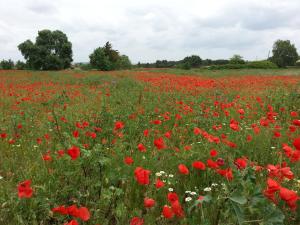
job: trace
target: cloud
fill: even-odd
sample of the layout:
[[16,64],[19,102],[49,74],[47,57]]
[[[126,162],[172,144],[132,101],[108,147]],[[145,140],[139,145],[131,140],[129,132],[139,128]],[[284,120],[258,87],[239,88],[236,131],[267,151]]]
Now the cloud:
[[300,2],[296,0],[283,1],[279,0],[251,0],[246,1],[230,0],[219,1],[189,0],[184,1],[174,0],[147,0],[143,1],[133,0],[124,1],[118,0],[105,1],[93,0],[86,2],[78,0],[12,0],[4,7],[0,7],[0,58],[23,59],[17,49],[17,45],[27,39],[35,40],[38,30],[47,29],[59,29],[66,33],[73,45],[74,61],[88,61],[88,56],[95,47],[104,45],[106,41],[112,42],[114,48],[118,49],[121,53],[129,56],[133,62],[152,62],[158,59],[165,59],[176,60],[191,54],[197,54],[204,58],[228,58],[235,54],[242,54],[246,59],[265,58],[273,43],[277,39],[289,39],[300,48],[300,18],[297,14],[300,10]]

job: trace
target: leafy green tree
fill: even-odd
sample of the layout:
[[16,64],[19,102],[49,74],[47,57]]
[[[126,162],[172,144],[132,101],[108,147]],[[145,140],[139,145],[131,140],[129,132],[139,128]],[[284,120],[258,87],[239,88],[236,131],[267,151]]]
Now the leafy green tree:
[[0,63],[0,68],[6,70],[10,70],[14,68],[14,62],[10,59],[8,60],[2,60]]
[[56,70],[65,69],[70,67],[73,60],[72,57],[72,44],[68,40],[67,36],[61,31],[57,30],[53,31],[47,30],[43,30],[38,32],[38,36],[36,37],[36,41],[34,44],[31,40],[27,40],[19,45],[18,48],[20,50],[26,61],[26,63],[29,69],[40,70]]
[[242,56],[236,54],[234,55],[230,58],[229,64],[245,64],[245,62]]
[[184,65],[188,65],[193,68],[198,67],[200,67],[202,63],[202,58],[201,60],[200,56],[194,55],[190,55],[192,56],[188,56],[183,59],[182,62]]
[[278,65],[279,67],[294,66],[298,58],[298,55],[296,47],[288,40],[278,40],[274,43],[273,47],[273,51],[272,49],[273,56],[271,57],[271,61]]
[[26,69],[26,65],[27,67],[26,63],[22,62],[23,61],[18,60],[15,65],[16,69],[18,70],[22,70]]
[[114,69],[113,68],[112,62],[108,59],[110,58],[105,54],[105,52],[104,48],[100,47],[96,49],[95,49],[93,53],[89,56],[90,60],[90,63],[92,67],[97,69],[106,71]]
[[128,56],[124,55],[121,55],[118,59],[116,63],[116,68],[119,69],[131,69],[132,65],[130,61]]
[[105,46],[103,47],[106,57],[107,55],[109,59],[112,63],[116,63],[119,60],[120,56],[118,51],[113,49],[112,50],[112,46],[110,42],[106,42]]
[[103,47],[99,47],[93,51],[93,53],[89,56],[90,60],[90,63],[91,67],[97,69],[106,71],[110,70],[121,69],[130,69],[132,65],[127,55],[120,55],[118,51],[113,49],[111,44],[107,41],[106,43]]

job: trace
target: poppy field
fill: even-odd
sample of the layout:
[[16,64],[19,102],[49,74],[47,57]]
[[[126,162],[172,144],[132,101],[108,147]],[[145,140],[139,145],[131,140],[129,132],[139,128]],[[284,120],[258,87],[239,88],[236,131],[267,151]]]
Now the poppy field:
[[101,72],[95,71],[83,72],[71,71],[49,72],[15,71],[0,71],[0,225],[26,224],[31,225],[166,225],[170,224],[197,225],[231,225],[240,224],[263,225],[300,225],[300,75],[238,75],[214,76],[173,74],[148,70],[132,71]]

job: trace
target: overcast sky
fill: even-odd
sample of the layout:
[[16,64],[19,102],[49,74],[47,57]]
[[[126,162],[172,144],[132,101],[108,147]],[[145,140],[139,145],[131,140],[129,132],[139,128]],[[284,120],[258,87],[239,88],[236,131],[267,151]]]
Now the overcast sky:
[[228,58],[235,54],[239,54],[249,60],[266,58],[275,40],[280,39],[290,39],[300,51],[300,0],[173,0],[62,0],[0,0],[0,58],[10,58],[14,60],[23,59],[17,48],[18,44],[28,39],[35,40],[38,30],[47,29],[53,30],[58,29],[66,33],[73,46],[74,62],[88,61],[88,56],[96,47],[104,45],[109,40],[120,53],[128,55],[133,62],[152,62],[158,59],[178,60],[188,55],[195,54],[199,55],[203,58]]

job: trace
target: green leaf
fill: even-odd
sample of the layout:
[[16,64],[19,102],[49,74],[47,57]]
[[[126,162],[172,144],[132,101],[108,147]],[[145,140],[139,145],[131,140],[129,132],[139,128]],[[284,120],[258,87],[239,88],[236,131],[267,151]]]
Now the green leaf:
[[244,221],[244,212],[240,205],[234,202],[231,202],[231,205],[234,211],[238,221],[239,225],[242,225]]
[[243,205],[247,203],[247,201],[246,197],[243,196],[237,193],[236,193],[229,197],[230,200],[236,203]]

